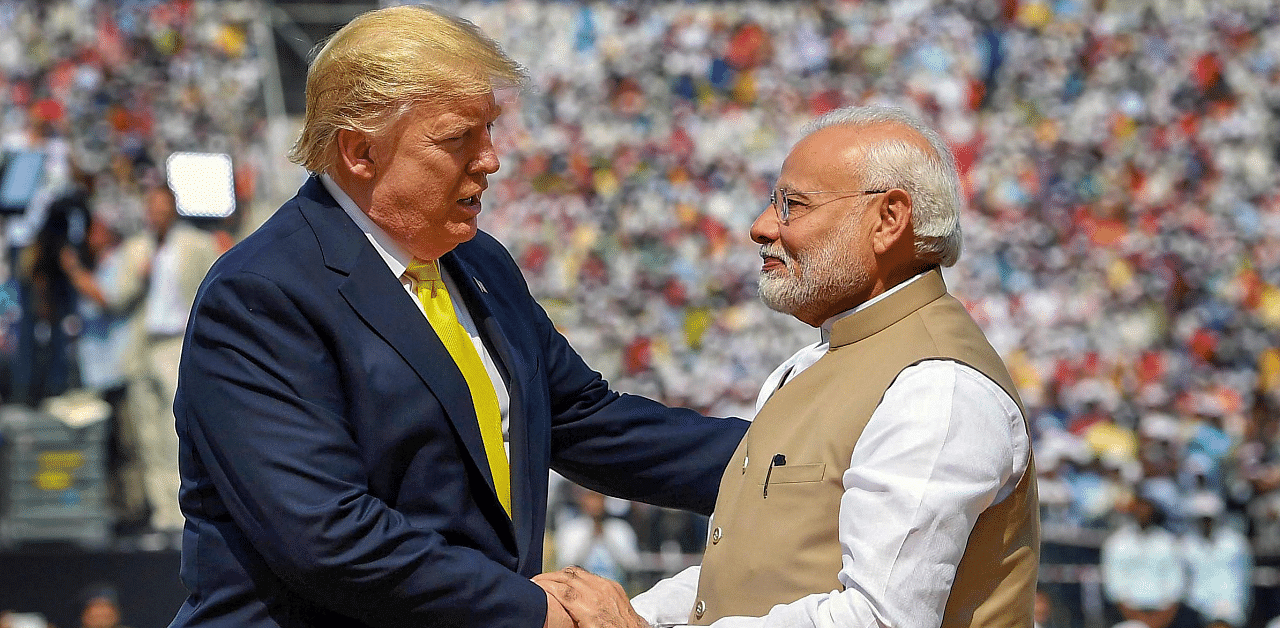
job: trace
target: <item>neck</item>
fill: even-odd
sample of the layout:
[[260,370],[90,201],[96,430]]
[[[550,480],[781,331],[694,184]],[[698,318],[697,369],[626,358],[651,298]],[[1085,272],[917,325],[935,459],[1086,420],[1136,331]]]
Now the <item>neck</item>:
[[339,188],[350,198],[361,211],[367,214],[372,201],[372,190],[371,186],[362,185],[362,181],[352,178],[349,173],[339,168],[332,168],[325,172]]
[[799,320],[814,327],[819,327],[829,319],[842,313],[855,309],[923,273],[937,267],[930,264],[913,264],[899,267],[889,272],[883,273],[871,278],[870,285],[866,290],[850,296],[820,310],[797,312],[794,316]]

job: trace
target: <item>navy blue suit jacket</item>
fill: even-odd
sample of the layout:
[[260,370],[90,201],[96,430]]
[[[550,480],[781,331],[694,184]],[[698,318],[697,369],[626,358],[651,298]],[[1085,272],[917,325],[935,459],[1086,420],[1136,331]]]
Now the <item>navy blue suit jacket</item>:
[[509,253],[485,232],[441,258],[498,363],[509,389],[513,516],[508,519],[496,495],[465,381],[413,301],[365,237],[314,177],[267,221],[217,262],[201,287],[187,332],[174,411],[180,440],[181,502],[186,518],[181,577],[191,594],[172,625],[246,628],[285,626],[542,626],[546,595],[527,579],[541,571],[549,467],[590,488],[624,498],[707,513],[713,508],[720,476],[747,424],[737,419],[714,419],[609,390],[607,383],[583,362],[533,299]]

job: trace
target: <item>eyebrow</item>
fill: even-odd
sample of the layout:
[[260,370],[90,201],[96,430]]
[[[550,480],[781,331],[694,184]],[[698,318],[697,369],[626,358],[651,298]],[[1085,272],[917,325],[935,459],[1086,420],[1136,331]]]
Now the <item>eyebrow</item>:
[[778,188],[783,195],[791,197],[798,197],[808,199],[808,194],[803,191],[798,190],[792,187],[780,186]]
[[471,119],[459,119],[443,127],[435,135],[436,139],[449,137],[464,134],[479,126],[483,126],[492,122],[496,117],[487,121],[485,115],[480,117]]

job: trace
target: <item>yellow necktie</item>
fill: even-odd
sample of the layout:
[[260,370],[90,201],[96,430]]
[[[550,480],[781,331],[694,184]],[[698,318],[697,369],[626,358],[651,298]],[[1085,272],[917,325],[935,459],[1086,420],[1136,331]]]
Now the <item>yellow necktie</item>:
[[494,386],[469,335],[459,322],[448,292],[441,277],[437,260],[426,262],[414,259],[404,273],[414,280],[416,292],[429,322],[463,375],[470,391],[483,442],[497,493],[506,513],[511,517],[510,478],[509,465],[503,445],[500,409]]

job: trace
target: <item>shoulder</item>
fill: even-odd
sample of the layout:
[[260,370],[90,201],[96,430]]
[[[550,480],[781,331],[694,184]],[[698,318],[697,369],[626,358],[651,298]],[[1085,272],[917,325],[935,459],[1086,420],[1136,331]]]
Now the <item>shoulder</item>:
[[234,245],[218,260],[210,274],[212,278],[240,271],[246,271],[269,276],[288,272],[291,267],[295,272],[311,264],[322,263],[317,239],[307,226],[307,222],[291,201],[280,208],[256,230]]
[[522,291],[526,290],[523,284],[523,277],[517,264],[508,250],[493,236],[483,231],[477,231],[476,236],[469,241],[459,245],[451,253],[471,272],[492,286],[503,286],[504,291],[518,288]]
[[969,365],[951,359],[931,359],[918,362],[902,370],[893,383],[891,389],[909,390],[937,394],[947,394],[955,401],[974,406],[975,409],[1001,416],[1021,418],[1021,412],[1012,397],[992,379]]
[[478,230],[475,236],[470,240],[457,246],[454,251],[460,258],[469,263],[497,263],[514,265],[514,260],[506,247],[490,234],[482,230]]
[[119,247],[119,255],[127,266],[145,265],[155,252],[155,241],[147,234],[136,234],[126,239]]
[[1137,536],[1136,531],[1131,524],[1124,524],[1104,539],[1102,546],[1103,549],[1112,551],[1125,550],[1135,547]]

